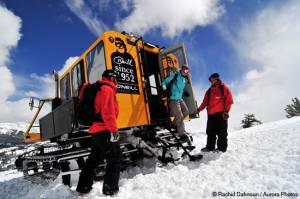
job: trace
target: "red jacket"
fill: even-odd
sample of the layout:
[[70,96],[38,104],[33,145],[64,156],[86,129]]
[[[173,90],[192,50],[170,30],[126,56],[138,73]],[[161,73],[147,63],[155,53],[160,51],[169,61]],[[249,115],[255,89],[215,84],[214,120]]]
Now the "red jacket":
[[[208,98],[208,89],[206,92],[203,100],[198,110],[201,111],[205,109],[206,106],[207,108],[208,114],[211,115],[212,115],[218,112],[223,112],[224,110],[228,112],[230,111],[231,106],[233,103],[233,98],[231,93],[228,87],[222,81],[220,84],[220,85],[216,85],[211,86],[210,89],[210,95]],[[221,84],[224,88],[224,96],[222,96],[222,93],[220,87]]]
[[111,86],[106,85],[102,85],[101,87],[101,91],[97,92],[95,100],[95,113],[101,113],[103,120],[103,122],[95,122],[90,126],[89,131],[91,133],[95,133],[100,131],[107,130],[110,132],[117,132],[118,128],[117,127],[117,117],[119,112],[118,103],[116,99],[116,85],[111,81],[105,78],[101,79],[103,80],[99,80],[99,83],[105,83],[111,85]]

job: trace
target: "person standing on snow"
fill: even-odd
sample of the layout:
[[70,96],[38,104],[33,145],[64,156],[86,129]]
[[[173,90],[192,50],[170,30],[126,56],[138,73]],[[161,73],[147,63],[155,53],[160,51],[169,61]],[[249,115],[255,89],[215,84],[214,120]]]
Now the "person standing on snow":
[[188,142],[189,138],[185,129],[185,126],[183,121],[186,116],[188,116],[189,112],[187,106],[182,98],[184,93],[184,90],[187,79],[189,75],[189,70],[188,66],[184,64],[183,66],[182,64],[181,70],[175,72],[170,74],[163,82],[162,84],[163,88],[163,90],[166,90],[168,85],[171,83],[172,84],[170,90],[171,93],[169,97],[170,99],[169,107],[171,116],[175,117],[174,121],[173,119],[173,124],[176,128],[177,132],[177,134],[182,142]]
[[198,110],[199,113],[207,107],[207,111],[208,115],[206,132],[207,136],[207,143],[205,148],[200,150],[204,152],[215,151],[216,140],[217,138],[217,150],[222,152],[226,152],[228,144],[227,139],[228,131],[227,133],[229,113],[231,106],[233,103],[233,98],[231,93],[228,87],[221,81],[218,73],[214,73],[208,78],[211,83],[211,86],[206,92],[203,100]]
[[89,193],[92,188],[94,175],[95,175],[95,170],[99,164],[104,162],[106,158],[106,169],[103,186],[103,194],[108,195],[113,195],[117,194],[119,190],[119,185],[118,187],[120,172],[121,154],[119,142],[119,135],[117,127],[117,118],[119,110],[118,107],[118,103],[116,99],[116,86],[117,84],[115,70],[105,70],[102,75],[102,80],[98,81],[102,85],[96,95],[95,102],[95,114],[99,117],[98,120],[93,122],[89,129],[89,133],[92,135],[91,146],[91,152],[81,173],[79,179],[76,191],[82,194]]

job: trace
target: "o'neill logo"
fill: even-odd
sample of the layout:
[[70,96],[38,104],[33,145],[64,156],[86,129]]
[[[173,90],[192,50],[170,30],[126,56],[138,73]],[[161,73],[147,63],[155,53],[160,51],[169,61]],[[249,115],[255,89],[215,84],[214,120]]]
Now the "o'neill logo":
[[131,54],[127,52],[127,48],[125,43],[121,38],[117,37],[115,39],[115,43],[116,51],[111,54],[111,57],[112,69],[118,72],[118,85],[117,89],[119,93],[138,94],[139,94],[138,80],[137,77],[136,64]]
[[134,61],[131,59],[127,59],[127,60],[120,56],[116,56],[118,57],[113,58],[113,62],[118,65],[125,64],[132,67],[134,66],[132,62]]

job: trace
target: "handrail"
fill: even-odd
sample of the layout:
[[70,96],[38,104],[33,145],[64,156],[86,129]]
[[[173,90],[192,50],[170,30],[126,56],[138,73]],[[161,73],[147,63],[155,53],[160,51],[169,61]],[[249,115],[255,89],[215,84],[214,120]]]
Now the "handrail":
[[[30,133],[29,133],[31,129],[32,128],[34,123],[42,108],[45,103],[45,102],[53,100],[53,98],[47,98],[45,99],[38,99],[39,100],[39,104],[37,108],[37,110],[28,127],[25,133],[24,132],[24,137],[25,141],[33,141],[31,138]],[[35,107],[34,106],[33,102],[32,104],[30,104],[31,107]],[[37,141],[40,139],[38,138],[34,138],[38,140],[33,140],[36,141]],[[37,134],[36,132],[34,137],[36,137],[38,133]],[[31,100],[33,99],[32,97]],[[36,99],[38,98],[34,98]]]

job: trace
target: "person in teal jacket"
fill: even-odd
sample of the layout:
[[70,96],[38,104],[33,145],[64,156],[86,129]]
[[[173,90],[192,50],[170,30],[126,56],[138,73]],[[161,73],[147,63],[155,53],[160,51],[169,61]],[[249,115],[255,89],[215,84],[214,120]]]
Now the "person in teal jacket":
[[188,80],[189,72],[188,66],[184,64],[181,68],[181,70],[172,73],[162,82],[163,90],[166,90],[168,85],[172,82],[169,99],[170,99],[169,107],[171,116],[175,117],[172,123],[176,128],[177,134],[180,138],[181,141],[185,142],[189,141],[189,138],[186,132],[184,123],[183,121],[185,117],[189,114],[189,111],[182,97],[183,97],[185,85]]

